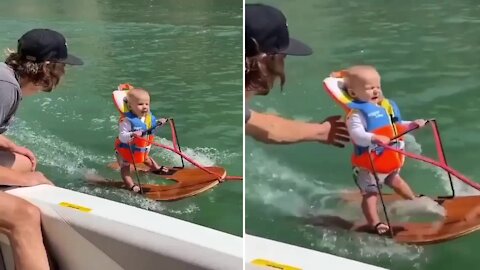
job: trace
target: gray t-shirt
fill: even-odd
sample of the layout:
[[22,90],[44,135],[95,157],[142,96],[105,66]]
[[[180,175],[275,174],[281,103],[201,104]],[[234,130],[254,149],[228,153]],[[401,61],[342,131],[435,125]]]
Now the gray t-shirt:
[[13,70],[8,66],[4,63],[0,63],[0,134],[4,133],[8,128],[12,121],[15,113],[22,98],[21,90],[19,83],[16,78]]
[[245,118],[245,122],[246,124],[249,120],[251,115],[251,112],[249,106],[245,103],[244,110]]

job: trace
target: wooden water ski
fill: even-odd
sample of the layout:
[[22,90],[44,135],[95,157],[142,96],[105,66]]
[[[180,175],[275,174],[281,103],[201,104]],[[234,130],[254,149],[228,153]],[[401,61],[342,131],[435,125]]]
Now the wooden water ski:
[[[143,173],[151,173],[159,176],[165,179],[180,181],[184,178],[197,178],[201,181],[212,181],[216,179],[221,181],[225,178],[226,174],[226,170],[221,167],[204,167],[206,170],[213,172],[209,173],[199,168],[166,167],[172,172],[161,174],[157,174],[150,171],[149,167],[143,164],[136,164],[137,171]],[[108,164],[108,167],[115,170],[119,170],[120,168],[117,162]],[[132,164],[130,167],[132,173],[136,172]],[[212,173],[216,174],[223,177],[220,179]]]
[[[220,180],[214,175],[197,168],[183,168],[169,167],[171,174],[158,176],[163,178],[176,181],[174,184],[142,184],[143,195],[153,200],[160,201],[165,201],[176,200],[196,195],[214,187],[219,184]],[[112,181],[107,179],[90,177],[89,182],[96,185],[119,188],[126,188],[122,181]],[[208,170],[224,177],[226,176],[226,169],[219,167],[206,167]]]
[[[391,224],[393,229],[393,238],[396,242],[410,244],[423,245],[439,243],[457,238],[473,232],[480,229],[480,196],[461,196],[463,197],[443,198],[436,198],[435,201],[445,208],[446,212],[445,218],[441,220],[433,222],[425,222],[395,223]],[[356,232],[361,232],[375,234],[366,224],[361,224],[353,222],[337,216],[318,216],[308,222],[319,226],[334,227]],[[358,193],[346,193],[341,197],[348,202],[358,202],[360,205],[361,197]],[[392,202],[402,200],[398,195],[390,194],[385,194],[384,197],[385,202]],[[388,232],[383,236],[390,237]]]

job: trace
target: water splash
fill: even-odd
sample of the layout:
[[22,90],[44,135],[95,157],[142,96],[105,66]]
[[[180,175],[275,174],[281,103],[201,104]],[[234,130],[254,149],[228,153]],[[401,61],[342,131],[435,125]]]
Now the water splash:
[[[312,176],[306,174],[278,161],[275,157],[269,156],[261,149],[255,149],[251,153],[246,165],[246,179],[250,179],[246,186],[245,195],[247,200],[265,205],[282,215],[288,216],[301,217],[311,213],[312,209],[324,209],[323,202],[329,199],[329,195],[334,194],[338,194],[342,189],[336,185],[331,184]],[[255,164],[254,166],[249,164]]]
[[389,212],[389,216],[409,217],[410,216],[428,216],[445,217],[446,215],[445,209],[432,199],[428,197],[424,196],[413,200],[399,200],[390,204],[388,207]]
[[77,146],[64,141],[57,136],[48,132],[47,130],[39,128],[35,128],[33,124],[28,125],[23,121],[19,119],[16,119],[16,123],[8,133],[14,133],[16,142],[21,145],[25,145],[30,148],[35,150],[36,157],[41,163],[43,165],[55,168],[65,173],[75,176],[83,173],[87,168],[86,163],[96,163],[100,164],[109,159],[109,156],[100,155],[91,153]]
[[[444,191],[449,193],[451,190],[449,178],[448,173],[443,169],[424,162],[416,162],[417,166],[422,169],[426,169],[432,172],[436,178],[440,179]],[[464,196],[469,195],[480,195],[480,191],[477,190],[465,184],[456,177],[452,175],[453,184],[454,190],[455,188],[456,195]],[[416,140],[414,136],[408,134],[405,138],[406,146],[406,150],[413,153],[418,154],[422,154],[422,148],[420,144]]]

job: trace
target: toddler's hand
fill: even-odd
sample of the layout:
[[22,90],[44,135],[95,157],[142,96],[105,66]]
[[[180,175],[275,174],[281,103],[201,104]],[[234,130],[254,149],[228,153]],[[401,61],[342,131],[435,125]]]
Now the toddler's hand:
[[143,132],[141,131],[134,131],[136,132],[132,132],[132,136],[135,137],[142,137]]
[[342,71],[333,71],[335,72],[331,72],[329,76],[335,78],[340,78],[344,77],[344,72]]
[[157,120],[157,126],[162,126],[169,120],[166,118],[161,118]]
[[413,123],[417,125],[419,126],[417,127],[421,127],[425,126],[425,125],[427,121],[423,119],[416,119],[418,120],[414,120]]
[[375,143],[389,144],[390,142],[390,138],[386,136],[380,135],[374,135],[372,138],[372,142]]

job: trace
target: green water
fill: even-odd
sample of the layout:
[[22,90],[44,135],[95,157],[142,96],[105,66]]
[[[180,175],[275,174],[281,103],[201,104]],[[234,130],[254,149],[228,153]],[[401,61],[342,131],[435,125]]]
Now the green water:
[[[291,1],[263,1],[278,6],[287,14],[289,28],[295,37],[305,41],[315,50],[312,57],[287,57],[287,81],[283,94],[276,88],[268,97],[255,97],[250,105],[257,110],[274,112],[300,120],[319,121],[329,115],[342,113],[340,108],[335,105],[322,88],[322,80],[332,71],[354,64],[374,64],[381,72],[383,90],[386,96],[397,101],[405,119],[434,118],[438,120],[446,154],[450,165],[472,179],[480,179],[480,171],[476,156],[480,149],[478,116],[480,95],[479,37],[478,33],[480,8],[478,2],[465,0],[455,1],[335,1],[327,0]],[[476,269],[480,260],[477,254],[480,233],[474,233],[446,243],[422,247],[401,245],[375,237],[330,230],[305,224],[305,217],[328,213],[360,216],[359,208],[347,208],[332,199],[342,189],[355,189],[349,168],[350,147],[343,150],[314,143],[283,146],[265,145],[246,138],[246,232],[393,269]],[[448,194],[449,190],[448,177],[440,170],[425,164],[409,160],[402,174],[417,192],[432,195]],[[407,150],[435,158],[435,148],[431,131],[425,128],[407,139]],[[463,195],[476,193],[455,180],[456,194]]]
[[[109,170],[105,164],[114,161],[113,142],[117,132],[118,115],[111,100],[111,92],[119,83],[128,82],[151,91],[151,109],[159,117],[174,117],[182,149],[187,155],[204,165],[224,166],[230,175],[242,175],[242,53],[242,1],[129,1],[121,0],[109,1],[91,0],[69,1],[1,0],[0,5],[0,48],[16,48],[16,40],[30,28],[46,27],[58,30],[66,36],[70,51],[84,60],[85,66],[68,68],[66,77],[59,89],[50,94],[43,94],[23,100],[14,128],[8,132],[17,143],[29,147],[37,154],[42,171],[59,186],[114,200],[203,225],[237,235],[242,235],[242,182],[227,182],[197,196],[174,202],[155,202],[122,190],[96,188],[85,184],[84,173],[96,173],[106,177],[120,179],[119,173]],[[153,148],[152,153],[158,161],[171,165],[180,165],[179,159],[174,154]],[[173,145],[167,128],[160,131],[161,143]]]

